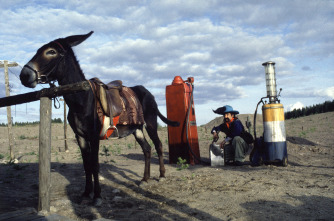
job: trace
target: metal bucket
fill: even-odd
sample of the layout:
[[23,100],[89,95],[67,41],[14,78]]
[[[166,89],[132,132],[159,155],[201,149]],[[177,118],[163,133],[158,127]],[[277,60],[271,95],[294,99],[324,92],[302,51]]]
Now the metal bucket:
[[224,152],[220,147],[220,145],[216,143],[212,143],[210,146],[209,150],[210,152],[210,158],[211,166],[224,166]]

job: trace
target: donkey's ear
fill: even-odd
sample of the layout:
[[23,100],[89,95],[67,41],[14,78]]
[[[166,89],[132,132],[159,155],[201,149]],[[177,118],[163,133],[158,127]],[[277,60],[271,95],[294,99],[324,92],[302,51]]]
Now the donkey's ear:
[[84,41],[89,37],[90,37],[93,32],[94,31],[92,31],[87,34],[83,35],[75,35],[67,37],[64,39],[71,47],[76,46],[83,42]]

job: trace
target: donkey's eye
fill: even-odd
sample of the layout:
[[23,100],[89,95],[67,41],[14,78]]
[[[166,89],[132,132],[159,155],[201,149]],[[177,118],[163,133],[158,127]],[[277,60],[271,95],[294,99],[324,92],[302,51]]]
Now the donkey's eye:
[[56,51],[52,49],[48,51],[45,53],[48,55],[55,55],[56,53]]

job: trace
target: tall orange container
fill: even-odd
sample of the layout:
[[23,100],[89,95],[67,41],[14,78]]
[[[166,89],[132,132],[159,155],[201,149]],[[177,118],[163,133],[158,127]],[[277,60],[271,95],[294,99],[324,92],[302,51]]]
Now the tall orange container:
[[176,76],[173,81],[171,85],[166,86],[166,97],[167,117],[172,120],[180,122],[180,127],[174,127],[168,126],[169,157],[169,161],[172,165],[178,162],[178,158],[186,159],[188,164],[189,163],[192,165],[200,163],[200,153],[199,148],[197,128],[194,104],[192,96],[193,90],[193,86],[194,78],[190,77],[185,82],[180,76]]

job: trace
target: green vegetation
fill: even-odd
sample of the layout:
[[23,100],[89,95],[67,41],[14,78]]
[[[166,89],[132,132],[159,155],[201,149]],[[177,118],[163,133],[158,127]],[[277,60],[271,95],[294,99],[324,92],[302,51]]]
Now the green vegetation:
[[[110,156],[110,153],[114,155],[120,155],[121,153],[121,148],[118,144],[114,144],[113,147],[110,145],[103,145],[101,151],[100,155],[103,155],[107,157],[108,156]],[[131,144],[130,145],[131,147]]]
[[179,171],[181,171],[181,170],[189,168],[189,164],[185,163],[188,161],[185,159],[180,158],[182,157],[178,157],[178,160],[177,165],[180,166],[176,169]]
[[334,100],[332,101],[327,101],[322,104],[313,105],[312,107],[308,107],[300,109],[295,109],[291,111],[285,112],[285,120],[295,118],[312,115],[313,114],[318,114],[323,113],[330,112],[334,111]]
[[113,148],[111,148],[111,151],[113,155],[120,155],[121,153],[121,147],[119,145],[115,144],[113,145],[117,147]]
[[38,139],[38,136],[34,136],[30,137],[24,135],[20,135],[18,138],[19,140],[23,140],[28,139],[34,140]]
[[80,148],[78,146],[77,151],[77,155],[78,153],[77,158],[77,160],[80,161],[82,160],[82,156]]
[[308,133],[313,133],[317,130],[315,129],[317,128],[313,127],[307,130],[304,130],[299,133],[299,137],[304,138],[305,138]]
[[109,151],[109,147],[111,146],[108,147],[104,145],[103,144],[102,151],[106,157],[109,156],[110,156]]
[[25,135],[20,135],[19,138],[21,140],[23,140],[27,138]]
[[[23,126],[32,125],[36,125],[40,123],[40,121],[34,121],[32,122],[16,122],[12,125],[15,126]],[[63,123],[62,119],[60,118],[55,118],[50,121],[53,123]],[[1,122],[0,127],[7,127],[8,125],[4,123],[2,123]]]
[[31,152],[24,154],[26,155],[38,155],[33,151]]
[[303,138],[306,137],[307,132],[306,131],[302,131],[301,133],[300,131],[299,137]]

